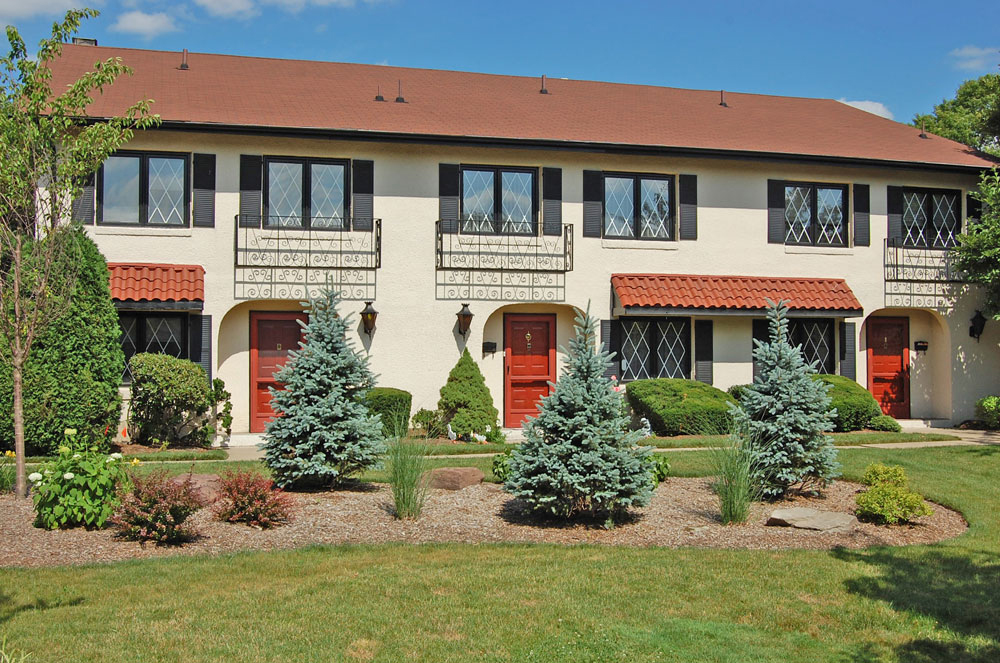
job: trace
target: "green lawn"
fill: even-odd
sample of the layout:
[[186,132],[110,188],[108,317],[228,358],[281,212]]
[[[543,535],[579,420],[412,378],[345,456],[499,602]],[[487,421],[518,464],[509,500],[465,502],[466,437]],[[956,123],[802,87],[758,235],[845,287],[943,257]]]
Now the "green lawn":
[[[863,431],[861,432],[837,433],[830,434],[837,446],[854,446],[882,443],[915,442],[922,442],[956,440],[961,439],[956,436],[944,433],[896,433]],[[729,439],[725,436],[677,436],[673,437],[655,437],[647,439],[644,443],[659,448],[681,448],[712,447],[724,445]]]
[[[248,553],[218,558],[178,558],[82,568],[0,571],[0,633],[8,636],[8,646],[33,653],[32,660],[169,662],[246,661],[686,661],[738,662],[803,660],[854,663],[994,662],[1000,660],[1000,496],[1000,447],[956,447],[907,450],[849,449],[840,454],[846,476],[857,478],[870,461],[904,464],[917,490],[964,511],[972,526],[965,536],[933,546],[857,551],[725,551],[507,545],[406,545],[315,547],[292,552]],[[672,455],[677,473],[690,474],[705,469],[707,451]]]

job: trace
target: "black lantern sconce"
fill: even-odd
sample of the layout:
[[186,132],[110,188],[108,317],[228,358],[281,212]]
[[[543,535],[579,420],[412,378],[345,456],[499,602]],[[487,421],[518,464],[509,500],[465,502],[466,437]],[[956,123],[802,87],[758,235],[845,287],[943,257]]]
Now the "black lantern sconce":
[[463,303],[461,310],[456,314],[458,322],[458,328],[459,332],[463,337],[467,337],[469,333],[473,316],[468,303]]
[[981,311],[977,310],[972,318],[971,317],[969,332],[970,337],[975,338],[979,343],[979,340],[984,331],[987,320],[983,315]]
[[365,307],[360,314],[364,331],[370,338],[375,329],[378,312],[373,306],[373,301],[367,301]]

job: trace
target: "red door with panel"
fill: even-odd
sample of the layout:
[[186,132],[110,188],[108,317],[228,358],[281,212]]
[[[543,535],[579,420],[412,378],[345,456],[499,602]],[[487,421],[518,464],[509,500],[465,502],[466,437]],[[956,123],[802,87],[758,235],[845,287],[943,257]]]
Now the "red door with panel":
[[868,388],[880,405],[884,413],[897,418],[905,419],[910,417],[910,395],[908,318],[869,318],[867,324]]
[[519,427],[527,416],[536,416],[538,401],[550,391],[549,383],[556,380],[555,314],[506,314],[504,318],[505,361],[504,426],[511,428]]
[[270,387],[281,388],[281,383],[274,379],[274,373],[287,362],[289,350],[297,349],[301,334],[301,327],[297,321],[306,319],[306,314],[301,312],[251,312],[251,414],[250,431],[256,433],[263,432],[267,423],[274,415],[271,405]]

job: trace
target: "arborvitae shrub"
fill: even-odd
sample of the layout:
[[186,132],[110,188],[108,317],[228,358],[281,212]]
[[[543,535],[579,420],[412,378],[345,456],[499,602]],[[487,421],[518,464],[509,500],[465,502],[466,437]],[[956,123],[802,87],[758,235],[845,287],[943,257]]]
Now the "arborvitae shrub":
[[467,348],[449,374],[446,384],[441,388],[438,409],[441,413],[444,425],[451,424],[453,431],[460,436],[467,436],[473,433],[484,435],[498,427],[498,411],[494,405],[491,393],[485,383],[485,378]]
[[370,413],[380,415],[382,426],[383,435],[388,438],[393,437],[405,437],[408,431],[412,401],[412,395],[404,390],[386,387],[375,387],[368,391],[365,397],[365,402]]
[[736,403],[733,397],[710,385],[692,380],[669,378],[636,380],[626,386],[628,401],[637,417],[648,419],[654,433],[660,435],[703,434],[707,435],[726,434],[731,430],[730,405]]
[[190,361],[162,354],[140,353],[130,359],[130,368],[133,376],[128,421],[129,433],[133,443],[149,445],[210,445],[214,431],[207,415],[212,406],[213,390],[202,367]]
[[814,380],[821,381],[830,386],[828,393],[831,400],[831,408],[837,410],[834,414],[834,431],[839,432],[847,432],[860,430],[868,427],[873,418],[882,414],[881,409],[873,395],[864,387],[852,379],[843,376],[823,374],[813,376]]
[[649,448],[636,448],[643,432],[629,430],[630,418],[624,413],[622,398],[604,374],[611,354],[596,349],[596,320],[587,313],[577,316],[575,337],[570,340],[567,363],[553,391],[543,398],[539,414],[524,424],[525,440],[512,455],[506,488],[534,511],[563,518],[579,515],[601,518],[609,526],[631,508],[648,504],[653,484],[647,460]]
[[[50,325],[40,331],[33,344],[25,370],[24,398],[26,450],[29,455],[52,455],[62,443],[65,429],[77,429],[80,443],[105,449],[117,430],[121,409],[121,401],[118,390],[124,368],[124,358],[119,341],[121,332],[117,313],[111,298],[107,265],[95,243],[80,229],[75,236],[77,249],[65,259],[74,261],[73,265],[55,266],[55,275],[76,272],[72,298],[67,309]],[[12,449],[14,444],[12,374],[7,341],[0,338],[0,449]]]
[[347,323],[337,312],[338,296],[333,289],[328,288],[305,305],[309,314],[305,329],[305,337],[298,350],[291,350],[288,361],[274,376],[285,385],[282,390],[272,390],[271,406],[277,415],[267,424],[264,443],[265,463],[271,470],[278,486],[338,484],[378,463],[386,450],[379,416],[370,413],[364,401],[365,393],[373,387],[374,380],[366,357],[358,352],[346,337]]
[[755,341],[754,358],[760,367],[759,375],[743,395],[740,406],[733,406],[734,426],[755,441],[757,475],[764,497],[778,498],[793,487],[805,489],[824,485],[837,474],[836,450],[830,437],[824,434],[834,427],[827,384],[820,380],[814,380],[815,366],[806,363],[799,348],[790,344],[787,337],[787,306],[782,302],[769,305],[770,339],[766,342]]

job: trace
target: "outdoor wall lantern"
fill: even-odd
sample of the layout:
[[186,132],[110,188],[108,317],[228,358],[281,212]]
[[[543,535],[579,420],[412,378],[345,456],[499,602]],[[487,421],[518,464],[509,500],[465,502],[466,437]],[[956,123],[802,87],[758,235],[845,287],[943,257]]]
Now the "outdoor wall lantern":
[[473,314],[469,308],[469,303],[463,303],[460,311],[456,314],[458,322],[458,328],[459,332],[463,337],[467,337],[470,330]]
[[985,325],[987,321],[980,310],[976,310],[975,315],[971,318],[969,332],[970,337],[975,338],[979,343],[979,340],[984,331]]
[[370,338],[375,328],[378,312],[373,306],[373,301],[365,301],[366,306],[360,314],[364,331]]
[[923,353],[927,351],[929,347],[929,343],[926,341],[914,341],[914,350],[919,353]]

